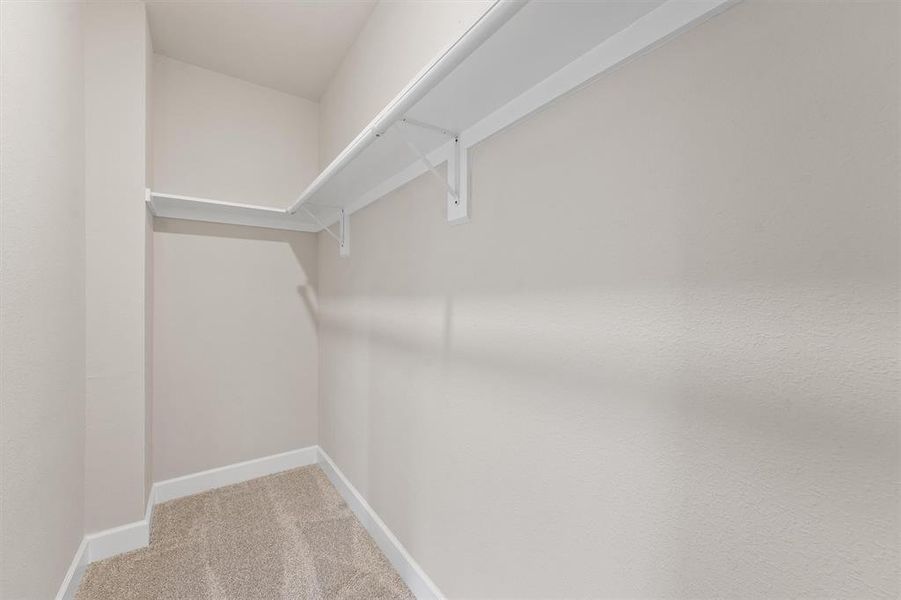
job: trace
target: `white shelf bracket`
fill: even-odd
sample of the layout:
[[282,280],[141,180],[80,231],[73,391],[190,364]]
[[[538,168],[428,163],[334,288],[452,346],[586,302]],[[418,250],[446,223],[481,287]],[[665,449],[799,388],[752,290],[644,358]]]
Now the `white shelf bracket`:
[[344,208],[341,208],[339,218],[339,228],[340,232],[339,247],[339,256],[346,257],[350,255],[350,216]]
[[338,242],[339,248],[339,256],[344,257],[349,256],[349,239],[350,235],[349,220],[350,216],[344,208],[339,208],[338,233],[336,233],[322,222],[317,215],[306,206],[302,204],[298,208],[302,210],[314,220],[321,228]]
[[447,161],[446,180],[424,153],[420,151],[404,132],[402,127],[398,128],[401,136],[406,144],[426,167],[428,171],[447,187],[447,219],[450,224],[458,224],[468,222],[468,194],[464,192],[468,187],[466,178],[468,174],[467,155],[459,140],[459,135],[447,129],[408,118],[400,120],[403,125],[419,127],[438,132],[452,139],[452,147]]
[[449,138],[457,138],[459,134],[449,129],[420,121],[407,117],[400,119],[404,124],[416,127],[433,131],[441,134]]
[[447,194],[447,221],[451,224],[461,224],[469,221],[468,210],[468,152],[459,139],[455,137],[447,164],[447,181],[449,188],[456,190],[455,194]]

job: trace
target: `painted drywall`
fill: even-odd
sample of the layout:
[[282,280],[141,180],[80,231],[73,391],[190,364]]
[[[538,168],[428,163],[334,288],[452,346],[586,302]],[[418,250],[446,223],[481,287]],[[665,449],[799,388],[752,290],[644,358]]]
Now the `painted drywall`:
[[472,151],[472,223],[448,226],[441,184],[426,176],[352,216],[352,257],[339,259],[332,240],[320,233],[320,443],[435,582],[451,598],[601,597],[608,598],[896,598],[899,594],[899,312],[899,9],[896,3],[789,3],[745,2],[482,143]]
[[86,273],[86,361],[85,518],[88,533],[142,520],[145,511],[147,492],[145,461],[147,427],[145,366],[146,238],[147,219],[145,204],[146,167],[147,31],[145,8],[142,2],[88,3],[85,7],[85,229],[87,264]]
[[[153,397],[153,471],[158,481],[317,443],[318,347],[316,324],[316,236],[262,229],[157,219],[154,237]],[[303,99],[157,55],[154,60],[152,114],[154,159],[153,186],[155,190],[231,201],[287,206],[318,172],[318,106]]]
[[53,598],[83,537],[85,392],[84,173],[84,103],[82,9],[78,4],[0,2],[0,598]]
[[316,315],[317,236],[313,234],[163,219],[156,219],[154,242],[154,471],[157,481],[311,445],[317,444],[318,349]]
[[[153,217],[149,209],[145,207],[144,248],[144,373],[145,406],[144,417],[144,473],[145,503],[148,499],[154,481],[152,463],[152,400],[153,396],[152,383],[152,327],[153,305]],[[145,189],[152,189],[152,116],[153,48],[148,19],[145,20],[145,170]]]
[[493,2],[489,0],[455,1],[437,0],[426,2],[415,0],[394,0],[378,3],[333,76],[320,100],[320,165],[324,168],[431,60],[463,34]]
[[331,76],[367,19],[377,0],[331,0],[327,2],[174,2],[166,0],[149,0],[147,6],[155,45],[159,53],[168,57],[311,100],[315,102],[323,92]]
[[318,173],[318,107],[314,102],[161,56],[154,57],[153,120],[153,191],[250,204],[284,207],[290,205]]

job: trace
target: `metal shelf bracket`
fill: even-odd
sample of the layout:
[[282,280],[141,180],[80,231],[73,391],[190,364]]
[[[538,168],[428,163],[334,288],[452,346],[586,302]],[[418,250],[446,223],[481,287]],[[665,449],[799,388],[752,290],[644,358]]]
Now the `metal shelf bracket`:
[[340,239],[339,242],[339,256],[346,257],[350,255],[350,216],[344,208],[341,208],[339,218]]
[[321,228],[338,242],[339,248],[339,256],[346,257],[350,255],[350,214],[343,208],[339,208],[338,223],[338,231],[337,233],[323,223],[320,218],[305,205],[301,204],[298,208],[302,210],[314,220]]
[[[468,201],[467,184],[468,168],[467,161],[468,155],[459,140],[459,135],[451,130],[405,117],[399,122],[402,126],[398,128],[400,135],[406,144],[433,176],[443,183],[447,189],[447,219],[450,224],[457,224],[468,222]],[[404,126],[418,127],[439,133],[451,139],[453,145],[447,160],[446,178],[437,170],[436,166],[411,140],[404,131]]]

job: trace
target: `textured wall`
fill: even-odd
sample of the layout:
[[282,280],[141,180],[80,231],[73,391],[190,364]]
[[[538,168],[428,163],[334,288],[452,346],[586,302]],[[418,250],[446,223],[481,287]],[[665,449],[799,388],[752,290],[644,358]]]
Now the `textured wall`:
[[252,204],[284,207],[290,205],[318,173],[318,105],[307,100],[161,56],[155,56],[152,106],[154,167],[153,180],[155,191]]
[[[144,238],[145,242],[144,257],[144,274],[145,278],[144,295],[144,334],[145,338],[144,359],[145,406],[144,417],[145,423],[144,450],[144,479],[145,495],[149,496],[154,480],[152,465],[152,402],[153,398],[152,381],[152,361],[153,275],[153,217],[149,210],[145,208],[145,217]],[[153,190],[152,179],[152,123],[153,49],[148,18],[145,22],[145,63],[144,67],[145,83],[145,188]]]
[[409,82],[431,60],[470,27],[492,2],[488,0],[453,1],[433,0],[426,2],[415,0],[394,0],[377,4],[365,25],[334,75],[320,101],[320,166],[324,168]]
[[897,598],[899,553],[898,306],[899,17],[897,3],[766,3],[746,2],[479,145],[472,164],[472,223],[447,226],[441,185],[425,177],[352,216],[352,257],[339,259],[332,239],[320,234],[321,444],[449,597],[783,598],[788,597]]
[[84,189],[84,100],[81,7],[72,3],[0,3],[0,598],[53,598],[83,536],[85,384]]
[[102,2],[85,5],[85,231],[87,262],[86,277],[86,373],[87,377],[85,471],[87,532],[94,532],[143,519],[146,505],[145,457],[147,426],[145,364],[147,215],[145,206],[146,166],[147,55],[148,47],[145,7],[142,2]]
[[[315,322],[316,290],[316,242],[312,234],[156,219],[154,237],[154,341],[153,471],[157,481],[317,443],[318,343]],[[154,190],[240,202],[286,206],[318,173],[318,126],[316,105],[306,100],[159,56],[155,57],[152,102],[153,186]]]
[[312,234],[181,221],[156,219],[154,239],[154,476],[157,481],[317,443],[318,346],[315,317],[316,301],[316,236]]

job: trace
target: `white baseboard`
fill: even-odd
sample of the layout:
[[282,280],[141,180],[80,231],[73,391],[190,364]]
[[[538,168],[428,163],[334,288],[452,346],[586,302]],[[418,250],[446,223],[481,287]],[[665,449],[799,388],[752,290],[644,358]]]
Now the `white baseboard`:
[[147,499],[144,519],[136,522],[90,534],[84,536],[57,594],[56,600],[70,600],[74,598],[85,570],[89,563],[148,546],[154,499],[153,489]]
[[444,600],[444,595],[418,564],[363,497],[343,474],[324,450],[319,448],[319,465],[342,496],[365,528],[418,600]]
[[242,482],[283,471],[318,463],[318,446],[312,446],[296,450],[233,464],[155,483],[153,488],[156,504],[183,497]]
[[149,544],[150,522],[146,520],[142,520],[121,526],[86,535],[85,538],[88,543],[88,563],[93,562],[144,547]]
[[56,600],[73,600],[88,562],[88,542],[86,538],[83,538],[77,550],[56,596]]
[[144,520],[86,535],[78,549],[57,595],[56,600],[73,600],[83,574],[89,563],[148,546],[154,505],[175,499],[246,481],[287,470],[315,464],[319,465],[413,593],[420,600],[444,600],[443,595],[363,497],[354,487],[325,452],[317,445],[230,465],[155,483],[149,495]]
[[83,539],[64,578],[55,600],[73,600],[83,574],[89,563],[141,548],[149,544],[151,526],[154,506],[159,503],[299,467],[316,464],[318,459],[318,446],[313,446],[260,458],[155,483],[149,494],[143,520],[86,535]]

